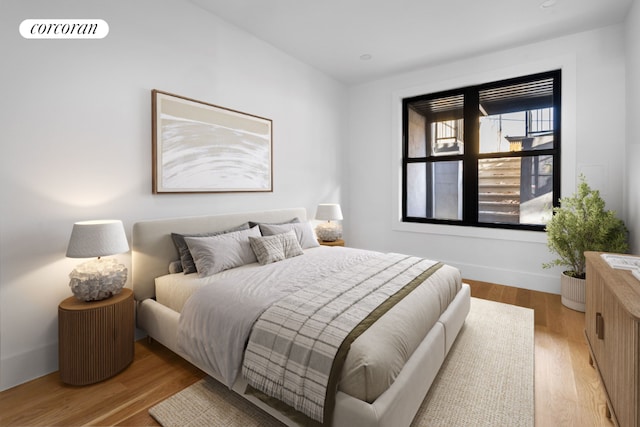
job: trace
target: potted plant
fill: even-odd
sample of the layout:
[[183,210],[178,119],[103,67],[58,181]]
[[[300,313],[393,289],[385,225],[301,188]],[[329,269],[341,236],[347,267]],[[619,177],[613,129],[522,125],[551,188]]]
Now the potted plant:
[[617,218],[614,211],[605,210],[605,201],[601,198],[598,190],[591,190],[582,174],[576,193],[570,197],[561,198],[559,207],[554,208],[554,214],[546,226],[548,248],[559,257],[555,260],[543,264],[544,269],[556,266],[562,266],[568,269],[561,275],[561,288],[562,304],[577,311],[585,311],[585,282],[586,270],[585,251],[596,251],[622,253],[626,253],[628,249],[627,235],[628,233],[623,221]]

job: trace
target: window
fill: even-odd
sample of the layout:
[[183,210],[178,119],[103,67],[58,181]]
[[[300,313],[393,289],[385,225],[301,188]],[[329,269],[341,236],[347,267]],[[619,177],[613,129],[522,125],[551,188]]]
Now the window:
[[560,70],[403,99],[403,221],[539,230],[543,229],[560,197],[560,86],[561,74]]

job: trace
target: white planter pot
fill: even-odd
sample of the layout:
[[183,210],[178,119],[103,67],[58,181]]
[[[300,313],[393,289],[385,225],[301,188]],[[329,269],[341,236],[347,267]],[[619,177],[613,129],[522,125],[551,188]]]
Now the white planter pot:
[[576,311],[585,312],[585,290],[586,280],[569,276],[562,272],[561,279],[561,300],[563,305]]

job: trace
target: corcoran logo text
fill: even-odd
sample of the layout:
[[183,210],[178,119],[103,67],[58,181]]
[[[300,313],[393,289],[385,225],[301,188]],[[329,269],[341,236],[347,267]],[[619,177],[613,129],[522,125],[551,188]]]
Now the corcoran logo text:
[[109,29],[107,22],[101,19],[26,19],[20,24],[19,29],[20,33],[24,38],[31,39],[101,39],[107,36]]

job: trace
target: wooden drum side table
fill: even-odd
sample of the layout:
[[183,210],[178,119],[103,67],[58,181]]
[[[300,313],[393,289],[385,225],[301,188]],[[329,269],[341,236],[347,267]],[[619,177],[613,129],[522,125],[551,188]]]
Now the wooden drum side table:
[[59,369],[61,380],[65,383],[73,385],[85,385],[95,383],[111,377],[124,369],[132,362],[134,354],[134,302],[132,289],[125,288],[118,294],[105,300],[89,302],[80,301],[74,295],[61,302],[58,309],[59,351]]

